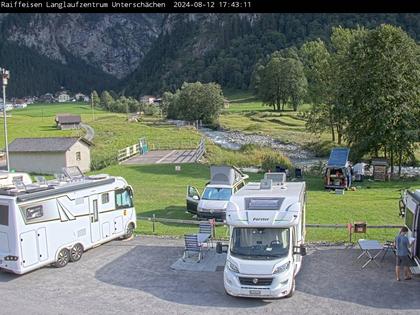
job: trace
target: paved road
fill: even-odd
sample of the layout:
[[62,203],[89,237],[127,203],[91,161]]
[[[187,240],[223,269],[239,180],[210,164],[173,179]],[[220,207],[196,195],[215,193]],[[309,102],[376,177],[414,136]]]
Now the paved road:
[[192,163],[196,163],[196,150],[158,150],[156,151],[150,151],[143,155],[138,155],[128,159],[122,162],[122,164],[134,165],[151,164],[171,164]]
[[84,123],[80,123],[81,128],[82,128],[86,131],[86,135],[83,137],[89,141],[92,141],[95,135],[95,131],[94,130],[91,126]]
[[298,276],[296,293],[291,299],[271,300],[259,300],[232,298],[226,295],[223,290],[222,272],[208,272],[174,271],[169,268],[182,254],[182,241],[143,236],[127,242],[115,241],[86,252],[81,261],[73,263],[62,269],[44,268],[22,276],[0,273],[1,314],[186,314],[366,314],[420,314],[420,279],[396,282],[393,277],[393,257],[389,254],[380,269],[372,264],[362,271],[359,263],[355,261],[360,251],[335,248],[326,248],[310,249],[304,261],[303,269]]

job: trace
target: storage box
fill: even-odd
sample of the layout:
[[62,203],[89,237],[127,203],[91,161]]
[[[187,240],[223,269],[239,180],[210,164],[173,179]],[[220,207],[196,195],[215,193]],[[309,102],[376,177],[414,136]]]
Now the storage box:
[[355,222],[354,225],[354,233],[366,233],[367,227],[367,226],[366,222]]

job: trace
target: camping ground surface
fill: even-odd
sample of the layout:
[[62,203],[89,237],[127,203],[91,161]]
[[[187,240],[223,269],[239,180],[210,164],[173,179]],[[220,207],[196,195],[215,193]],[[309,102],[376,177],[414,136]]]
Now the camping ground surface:
[[21,276],[0,272],[0,293],[2,298],[1,314],[99,314],[120,314],[124,313],[139,314],[279,314],[338,314],[418,314],[420,310],[420,278],[398,282],[394,280],[394,258],[392,254],[387,255],[379,268],[373,264],[361,270],[361,261],[356,261],[359,250],[340,247],[310,247],[304,260],[301,272],[298,276],[295,295],[291,299],[268,300],[259,300],[228,297],[223,290],[223,271],[210,272],[175,271],[169,268],[182,254],[182,240],[142,236],[139,236],[130,241],[114,241],[86,252],[79,262],[70,264],[60,270],[49,266]]

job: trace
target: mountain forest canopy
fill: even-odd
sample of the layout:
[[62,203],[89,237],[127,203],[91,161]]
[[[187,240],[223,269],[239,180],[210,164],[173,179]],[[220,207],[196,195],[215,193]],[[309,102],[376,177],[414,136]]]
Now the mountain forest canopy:
[[353,28],[359,25],[368,28],[372,28],[384,23],[400,26],[412,37],[416,40],[420,40],[420,17],[415,14],[278,14],[236,15],[196,16],[192,18],[188,15],[175,15],[167,16],[166,22],[171,24],[170,30],[164,31],[156,40],[136,71],[123,82],[123,88],[126,94],[137,96],[150,93],[161,93],[168,90],[173,91],[180,87],[183,82],[216,82],[224,88],[237,89],[247,89],[252,88],[252,77],[259,60],[264,59],[276,51],[291,47],[300,47],[305,41],[320,39],[330,46],[330,37],[332,26],[342,26],[348,28]]
[[[105,90],[119,90],[123,95],[136,97],[148,94],[157,95],[180,88],[183,82],[216,82],[224,88],[247,89],[252,88],[252,78],[259,61],[277,51],[290,47],[300,47],[305,41],[320,39],[329,47],[331,30],[334,26],[353,28],[359,25],[370,29],[384,23],[399,26],[418,42],[420,36],[420,19],[418,14],[282,14],[89,14],[0,14],[0,66],[11,70],[11,78],[8,90],[10,96],[40,95],[46,92],[55,92],[62,87],[74,92],[88,92],[95,88],[100,93]],[[62,24],[70,23],[72,32]],[[118,70],[123,77],[111,74]],[[102,57],[101,52],[109,52]],[[118,59],[118,65],[112,62]],[[78,49],[71,49],[77,44]]]

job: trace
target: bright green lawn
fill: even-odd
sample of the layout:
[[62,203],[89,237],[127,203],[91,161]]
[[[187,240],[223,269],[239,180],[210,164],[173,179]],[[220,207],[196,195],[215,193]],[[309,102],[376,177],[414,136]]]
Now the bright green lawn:
[[293,112],[278,113],[274,112],[251,112],[247,113],[235,113],[220,115],[219,122],[224,129],[241,131],[247,133],[265,134],[275,138],[283,142],[290,142],[294,143],[305,144],[309,142],[329,140],[329,136],[326,134],[322,134],[321,137],[313,135],[305,130],[305,122],[301,119]]
[[186,128],[177,128],[173,126],[148,124],[144,123],[128,123],[125,116],[120,114],[114,114],[101,117],[89,124],[95,129],[94,147],[92,153],[92,160],[102,160],[115,157],[119,149],[138,143],[140,137],[146,137],[150,149],[169,149],[196,148],[201,137],[197,131]]
[[[308,196],[307,207],[307,223],[332,224],[344,224],[355,221],[365,221],[370,225],[402,224],[402,220],[398,216],[398,207],[399,189],[410,187],[420,189],[420,182],[392,182],[382,183],[365,181],[357,191],[346,191],[343,196],[330,193],[323,190],[322,179],[318,177],[307,177]],[[192,185],[202,190],[209,177],[209,166],[197,164],[184,164],[180,173],[175,172],[174,165],[121,166],[112,166],[100,171],[108,174],[123,176],[134,187],[135,203],[138,214],[151,218],[154,213],[157,217],[169,218],[190,219],[191,215],[185,212],[185,197],[187,185]],[[320,229],[310,228],[306,239],[310,241],[347,241],[347,233],[345,229]],[[160,224],[156,225],[158,235],[181,235],[189,231],[193,231],[197,228],[183,225],[167,224]],[[395,230],[371,229],[366,236],[377,239],[388,239],[393,237]],[[138,233],[148,234],[152,233],[151,223],[146,221],[139,221]],[[250,174],[252,180],[259,180],[263,174]],[[224,236],[226,232],[225,228],[220,227],[217,232],[219,236]]]
[[[92,111],[89,105],[84,103],[54,103],[52,104],[34,104],[30,105],[25,109],[14,110],[8,113],[8,137],[9,143],[16,138],[27,137],[80,136],[84,134],[84,130],[61,131],[56,128],[54,119],[57,113],[66,113],[81,114],[82,121],[92,126],[95,131],[94,146],[92,150],[92,161],[115,158],[118,150],[130,145],[137,143],[140,137],[146,137],[151,148],[185,148],[196,147],[201,136],[195,131],[190,129],[155,124],[159,120],[155,118],[146,118],[144,123],[128,123],[125,114],[113,113],[107,112],[96,108],[94,114],[95,120],[93,121]],[[0,147],[5,142],[1,123],[0,132]]]

